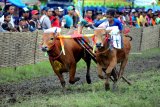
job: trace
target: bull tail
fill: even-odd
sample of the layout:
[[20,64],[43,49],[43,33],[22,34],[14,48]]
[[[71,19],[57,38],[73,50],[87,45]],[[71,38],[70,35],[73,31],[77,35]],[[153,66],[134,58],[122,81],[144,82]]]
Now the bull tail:
[[124,36],[130,38],[130,41],[134,40],[133,39],[131,36],[127,35]]

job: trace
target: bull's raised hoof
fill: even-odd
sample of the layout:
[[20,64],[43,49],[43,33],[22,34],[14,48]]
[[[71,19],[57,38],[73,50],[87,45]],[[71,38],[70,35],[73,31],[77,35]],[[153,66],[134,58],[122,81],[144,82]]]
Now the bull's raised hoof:
[[108,91],[110,90],[110,86],[109,83],[105,83],[105,90]]
[[101,79],[106,79],[104,76],[100,75],[97,76]]
[[74,84],[76,82],[80,80],[80,78],[79,77],[75,77],[74,81],[70,80],[69,81],[70,84]]
[[90,76],[86,75],[86,80],[88,84],[91,84],[91,80]]

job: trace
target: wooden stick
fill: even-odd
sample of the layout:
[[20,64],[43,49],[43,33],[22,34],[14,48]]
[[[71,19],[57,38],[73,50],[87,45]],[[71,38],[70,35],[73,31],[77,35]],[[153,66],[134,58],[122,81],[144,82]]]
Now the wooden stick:
[[130,81],[128,81],[123,75],[122,78],[126,83],[127,81],[128,85],[132,85]]

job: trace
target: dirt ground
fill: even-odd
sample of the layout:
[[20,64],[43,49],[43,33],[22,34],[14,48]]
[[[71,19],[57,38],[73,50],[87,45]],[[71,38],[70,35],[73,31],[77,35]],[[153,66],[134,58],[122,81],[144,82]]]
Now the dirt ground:
[[[0,85],[0,104],[8,103],[12,103],[19,102],[18,98],[19,98],[20,96],[21,100],[26,100],[26,98],[31,97],[35,95],[42,94],[46,94],[50,92],[54,92],[53,93],[58,90],[61,91],[62,88],[61,87],[59,81],[55,75],[52,75],[48,77],[43,77],[30,80],[25,81],[18,83],[6,84]],[[160,63],[159,58],[160,60],[160,55],[158,56],[157,56],[149,58],[139,58],[134,61],[130,61],[127,66],[125,71],[128,72],[134,72],[136,73],[145,71],[151,69],[160,69]],[[86,69],[82,69],[84,70],[77,71],[77,72],[76,76],[81,78],[82,79],[75,84],[81,84],[86,83],[85,77]],[[98,81],[99,80],[97,76],[96,69],[96,67],[92,67],[91,70],[91,76],[92,82]],[[65,75],[65,79],[68,86],[68,73],[67,73],[63,75]]]

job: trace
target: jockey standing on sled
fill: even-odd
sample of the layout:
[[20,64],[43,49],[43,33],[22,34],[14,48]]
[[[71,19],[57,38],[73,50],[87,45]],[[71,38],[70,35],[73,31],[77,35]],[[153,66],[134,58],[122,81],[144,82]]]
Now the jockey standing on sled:
[[[121,35],[122,35],[123,26],[121,22],[116,18],[115,17],[115,11],[113,10],[109,10],[107,13],[107,19],[99,20],[101,19],[94,21],[94,26],[97,28],[101,28],[106,29],[107,33],[108,31],[111,36],[110,39],[110,49],[112,50],[113,47],[118,49],[122,49],[123,47],[123,42],[122,42],[123,40]],[[97,18],[99,15],[98,13],[98,15]]]
[[[111,36],[114,35],[112,39],[114,43],[114,41],[116,41],[117,47],[118,48],[120,49],[123,48],[123,41],[122,34],[123,26],[121,22],[116,18],[115,17],[116,12],[113,10],[109,10],[107,13],[107,17],[109,25],[106,30],[112,30],[110,34]],[[114,26],[118,27],[118,30],[115,28],[112,29],[111,27],[116,27]],[[114,36],[118,36],[119,34],[119,37],[118,38]],[[121,44],[121,46],[118,46],[118,44]],[[117,42],[119,39],[119,43]]]

